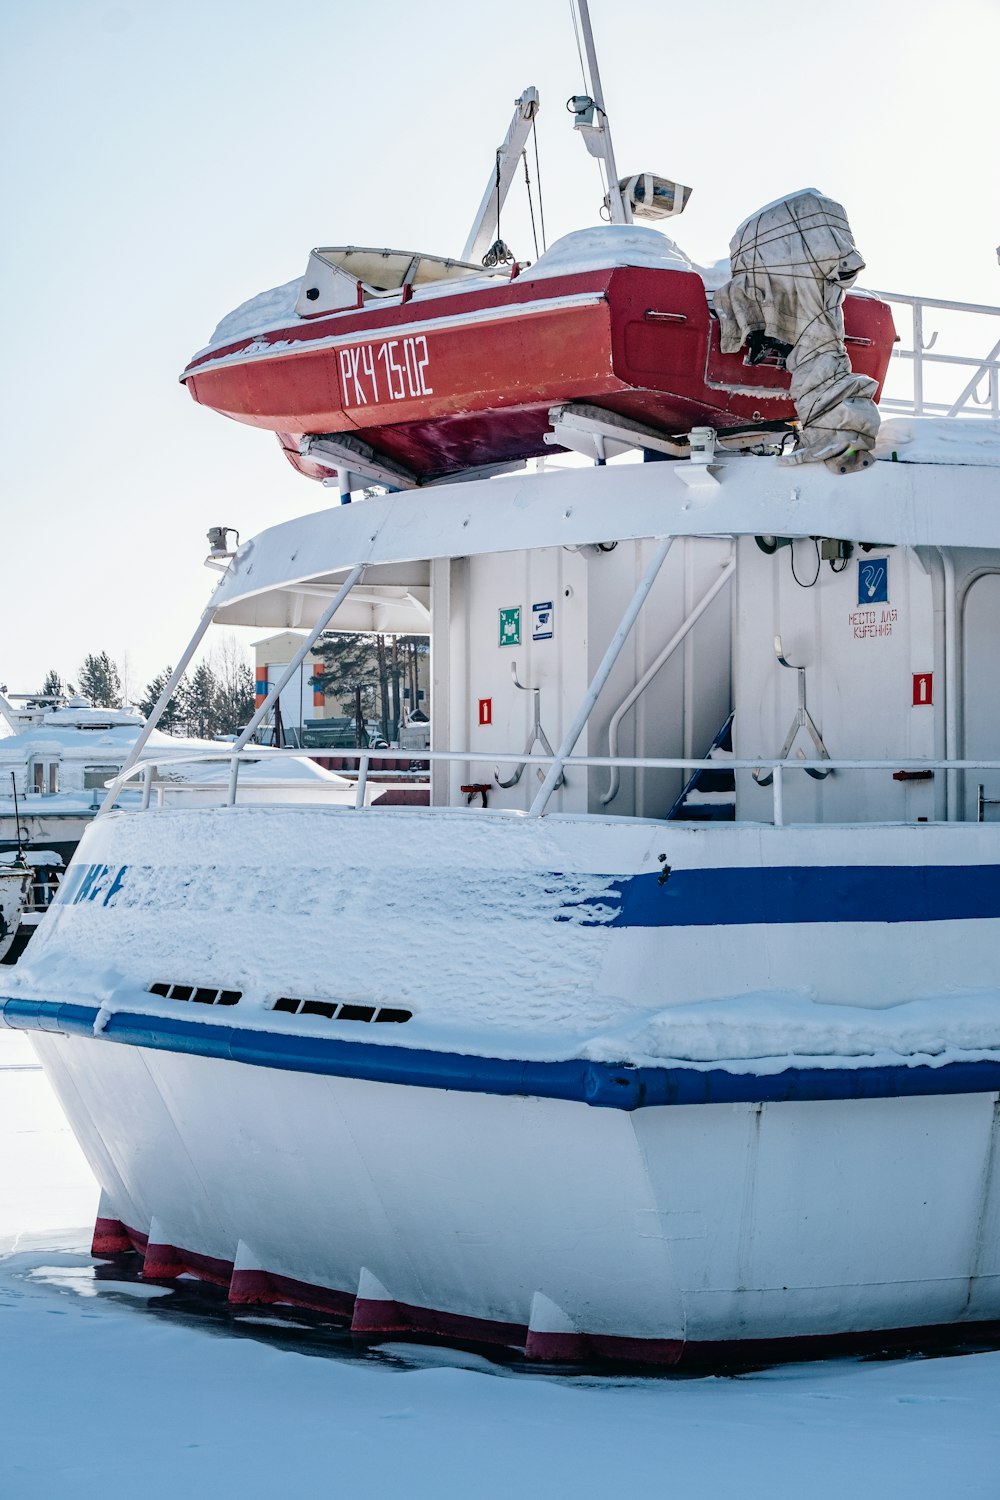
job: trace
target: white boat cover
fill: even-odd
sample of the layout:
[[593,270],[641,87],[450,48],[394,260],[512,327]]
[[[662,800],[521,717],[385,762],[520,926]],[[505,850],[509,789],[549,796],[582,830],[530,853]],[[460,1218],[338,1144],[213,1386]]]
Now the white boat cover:
[[852,449],[862,453],[874,448],[880,420],[874,401],[876,381],[852,371],[844,340],[843,299],[864,266],[842,206],[810,188],[769,204],[742,223],[730,243],[732,278],[715,292],[715,308],[721,323],[722,352],[735,354],[754,332],[790,347],[784,359],[791,376],[791,393],[802,428],[797,449],[782,460],[789,465],[832,460]]

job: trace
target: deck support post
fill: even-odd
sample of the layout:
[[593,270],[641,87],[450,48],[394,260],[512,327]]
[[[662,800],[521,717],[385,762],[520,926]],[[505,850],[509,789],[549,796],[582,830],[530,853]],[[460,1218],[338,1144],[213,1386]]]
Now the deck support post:
[[119,774],[111,784],[97,814],[101,816],[112,808],[126,776],[138,759],[160,717],[170,700],[215,615],[215,604],[210,602],[203,612],[198,625],[189,643],[179,660],[139,734]]
[[259,706],[233,746],[233,754],[237,756],[243,749],[269,709],[277,700],[287,683],[298,669],[322,632],[365,571],[365,563],[354,566],[311,631]]

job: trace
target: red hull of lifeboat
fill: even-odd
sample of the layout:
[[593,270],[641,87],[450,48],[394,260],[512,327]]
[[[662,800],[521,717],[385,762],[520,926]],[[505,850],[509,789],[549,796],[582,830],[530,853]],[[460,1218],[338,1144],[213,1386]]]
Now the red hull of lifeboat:
[[[276,431],[292,464],[316,478],[328,472],[299,457],[298,440],[304,434],[350,433],[421,480],[552,451],[544,442],[551,406],[573,401],[597,405],[672,434],[700,425],[729,426],[794,419],[787,372],[773,364],[748,365],[745,353],[721,354],[718,320],[710,313],[700,276],[682,270],[617,267],[558,276],[531,278],[348,310],[294,323],[204,351],[193,359],[181,377],[196,401],[244,423]],[[874,298],[847,296],[845,306],[847,345],[853,368],[877,381],[880,394],[896,334],[888,307]]]

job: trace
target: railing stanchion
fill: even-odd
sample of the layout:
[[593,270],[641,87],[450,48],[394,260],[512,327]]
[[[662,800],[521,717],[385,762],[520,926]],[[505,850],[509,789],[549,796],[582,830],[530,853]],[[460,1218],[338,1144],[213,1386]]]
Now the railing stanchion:
[[144,812],[149,809],[152,786],[153,767],[151,763],[147,763],[143,768],[142,781],[142,796],[141,807]]
[[240,757],[239,753],[235,753],[232,757],[230,765],[227,802],[230,807],[236,805]]
[[774,826],[779,827],[784,826],[783,793],[783,776],[784,766],[775,763],[773,770],[772,792],[773,808],[773,818]]
[[913,375],[914,413],[919,416],[923,414],[923,307],[918,301],[913,304]]
[[362,755],[360,759],[357,787],[355,801],[355,810],[362,810],[365,805],[366,790],[370,759],[369,755]]

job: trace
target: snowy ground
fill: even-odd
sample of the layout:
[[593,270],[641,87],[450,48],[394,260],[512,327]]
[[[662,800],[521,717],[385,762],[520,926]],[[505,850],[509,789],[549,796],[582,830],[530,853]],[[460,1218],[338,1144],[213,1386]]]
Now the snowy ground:
[[86,1248],[97,1199],[95,1186],[23,1037],[0,1029],[0,1495],[5,1500],[87,1500],[136,1493],[150,1500],[345,1496],[493,1500],[512,1495],[580,1500],[624,1494],[702,1497],[724,1490],[755,1500],[1000,1496],[1000,1352],[870,1363],[848,1360],[775,1369],[737,1378],[635,1379],[558,1378],[511,1372],[471,1357],[409,1346],[359,1356],[340,1340],[328,1351],[315,1332],[269,1318],[234,1324],[227,1317],[163,1310],[171,1293],[126,1282],[96,1281]]

